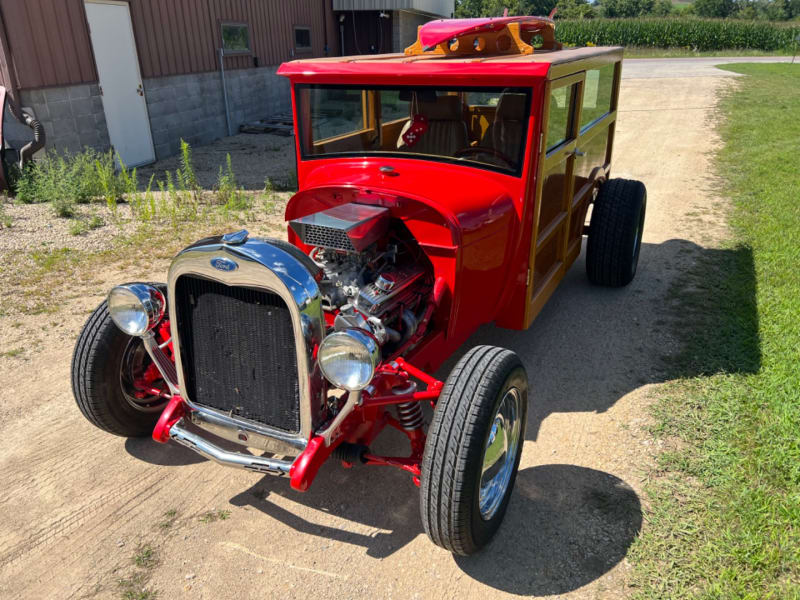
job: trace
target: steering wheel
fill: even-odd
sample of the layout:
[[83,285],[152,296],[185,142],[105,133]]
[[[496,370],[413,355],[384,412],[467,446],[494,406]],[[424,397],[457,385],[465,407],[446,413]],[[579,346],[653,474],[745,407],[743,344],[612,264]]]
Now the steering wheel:
[[488,154],[503,161],[512,169],[516,168],[516,163],[502,152],[490,147],[477,146],[473,146],[460,149],[454,152],[454,157],[459,158],[475,154]]

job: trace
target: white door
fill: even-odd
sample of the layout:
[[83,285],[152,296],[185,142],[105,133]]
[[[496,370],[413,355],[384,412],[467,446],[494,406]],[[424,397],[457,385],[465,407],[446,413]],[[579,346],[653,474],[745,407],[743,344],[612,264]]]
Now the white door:
[[155,158],[147,107],[144,95],[128,3],[97,0],[86,0],[85,5],[90,34],[102,92],[102,100],[111,144],[126,166],[136,166],[152,162]]

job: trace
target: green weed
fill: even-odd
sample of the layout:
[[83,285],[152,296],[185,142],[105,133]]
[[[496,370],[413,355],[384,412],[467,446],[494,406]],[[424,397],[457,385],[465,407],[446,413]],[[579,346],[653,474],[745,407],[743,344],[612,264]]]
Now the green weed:
[[4,204],[3,200],[5,199],[0,199],[0,229],[5,228],[11,228],[13,224],[13,220],[7,213]]
[[217,202],[227,210],[246,210],[249,206],[249,199],[242,189],[239,187],[232,167],[231,156],[227,153],[225,169],[220,165],[216,188]]
[[148,544],[145,544],[137,549],[136,553],[133,557],[133,562],[136,566],[149,569],[155,567],[158,563],[158,558],[154,548]]
[[157,596],[155,591],[146,589],[146,587],[149,578],[143,573],[135,573],[129,577],[118,579],[117,584],[122,600],[154,600]]
[[198,520],[201,522],[206,524],[218,521],[219,520],[227,520],[231,514],[229,510],[212,510],[214,511],[209,511],[200,516]]
[[162,514],[163,518],[158,527],[162,530],[166,530],[171,528],[176,521],[177,513],[177,509],[171,509]]

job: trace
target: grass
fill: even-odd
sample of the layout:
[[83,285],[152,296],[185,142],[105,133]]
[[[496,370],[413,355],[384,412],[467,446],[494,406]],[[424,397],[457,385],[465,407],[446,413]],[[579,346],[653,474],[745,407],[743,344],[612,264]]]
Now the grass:
[[163,519],[159,524],[159,528],[163,531],[170,529],[174,524],[177,518],[177,509],[170,509],[163,514]]
[[137,567],[149,569],[155,567],[158,563],[158,558],[154,548],[148,544],[145,544],[137,549],[136,553],[133,557],[133,562]]
[[145,588],[149,579],[144,573],[135,573],[129,577],[118,579],[117,584],[122,600],[154,600],[157,596],[155,591]]
[[724,248],[698,251],[696,266],[674,287],[672,303],[684,340],[683,350],[671,366],[678,379],[659,397],[654,409],[656,423],[652,432],[666,442],[667,449],[658,458],[658,469],[648,486],[648,525],[629,555],[636,566],[633,580],[640,598],[731,598],[754,599],[800,598],[800,282],[800,169],[800,65],[754,64],[723,67],[747,76],[720,101],[723,120],[719,130],[725,145],[716,156],[716,170],[733,205],[731,218],[733,237]]
[[207,512],[200,516],[198,520],[203,523],[207,524],[221,520],[227,520],[231,514],[229,510],[213,510]]
[[784,52],[778,51],[772,52],[768,52],[760,50],[740,49],[733,49],[709,51],[696,51],[689,48],[659,48],[630,46],[624,48],[624,57],[629,59],[634,58],[672,58],[695,57],[744,57],[767,56],[791,56],[791,52]]

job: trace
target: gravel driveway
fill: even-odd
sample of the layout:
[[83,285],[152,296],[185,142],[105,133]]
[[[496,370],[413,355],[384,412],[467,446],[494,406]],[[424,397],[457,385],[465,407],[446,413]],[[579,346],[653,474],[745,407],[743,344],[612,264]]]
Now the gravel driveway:
[[[695,78],[627,78],[623,81],[613,175],[644,180],[649,192],[648,214],[637,280],[622,290],[594,288],[587,283],[581,257],[529,331],[511,332],[486,325],[463,348],[483,343],[507,346],[520,354],[531,378],[532,402],[518,481],[504,524],[492,545],[480,555],[459,560],[431,544],[423,533],[418,513],[418,492],[407,475],[397,470],[366,467],[347,471],[329,461],[307,494],[292,492],[286,481],[219,467],[178,446],[112,437],[92,427],[77,411],[69,387],[71,349],[82,323],[110,286],[124,279],[163,279],[167,262],[138,266],[113,264],[71,284],[55,314],[0,318],[0,337],[27,338],[36,349],[21,356],[0,356],[0,382],[5,395],[0,408],[0,498],[5,514],[0,526],[0,598],[119,598],[126,582],[138,577],[161,598],[499,598],[513,595],[579,598],[619,598],[629,594],[629,565],[625,557],[642,525],[642,480],[650,460],[652,441],[643,430],[649,394],[663,382],[662,358],[676,345],[675,331],[663,314],[669,286],[695,253],[710,251],[725,231],[719,217],[707,209],[715,201],[708,160],[716,142],[712,120],[716,96],[733,79],[706,76]],[[151,548],[153,560],[138,568],[131,560]],[[671,68],[669,61],[652,61],[648,69]],[[383,451],[400,441],[388,436]],[[247,182],[261,186],[260,175]]]

